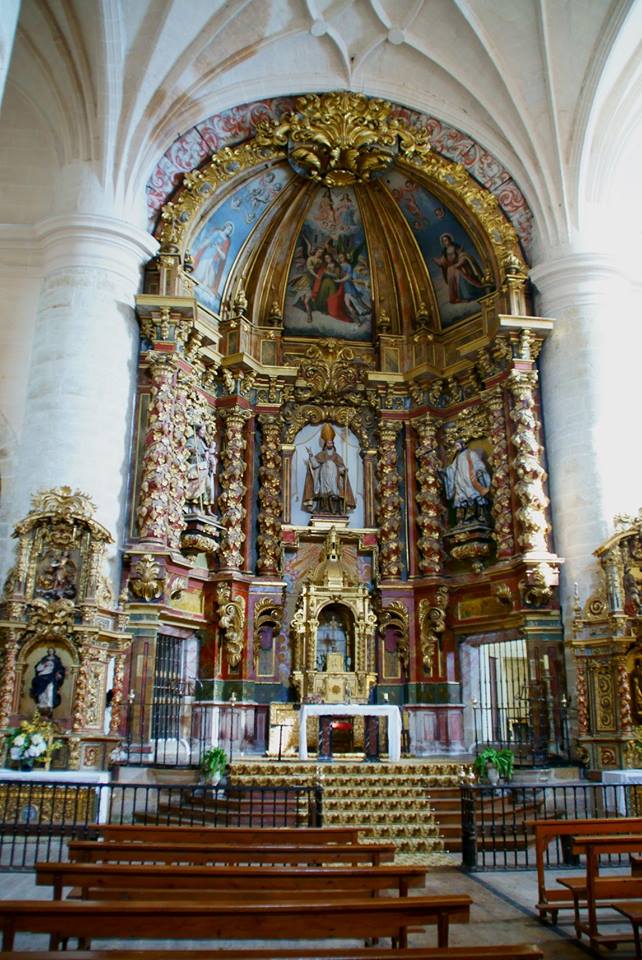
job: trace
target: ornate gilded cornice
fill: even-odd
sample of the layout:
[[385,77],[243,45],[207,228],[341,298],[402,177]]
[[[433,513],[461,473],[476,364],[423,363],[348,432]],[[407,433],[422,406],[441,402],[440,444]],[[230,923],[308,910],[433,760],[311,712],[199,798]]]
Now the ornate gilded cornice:
[[381,100],[344,92],[336,92],[323,95],[301,97],[296,102],[296,109],[279,120],[258,124],[256,138],[236,147],[221,149],[203,169],[184,175],[181,190],[162,208],[158,233],[162,253],[177,254],[182,251],[200,209],[209,201],[217,187],[259,164],[289,158],[299,174],[331,187],[366,181],[394,159],[402,170],[413,171],[457,198],[488,238],[504,278],[523,274],[526,268],[520,255],[516,231],[501,210],[495,196],[475,181],[462,165],[431,152],[426,133],[398,117],[390,117],[394,105]]

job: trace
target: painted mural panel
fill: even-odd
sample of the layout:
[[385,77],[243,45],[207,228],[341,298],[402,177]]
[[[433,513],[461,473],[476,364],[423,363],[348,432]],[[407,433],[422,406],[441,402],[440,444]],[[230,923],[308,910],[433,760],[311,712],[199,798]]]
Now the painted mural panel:
[[221,298],[231,266],[249,234],[293,175],[287,166],[267,170],[263,169],[252,178],[246,181],[221,204],[211,212],[191,243],[191,252],[194,264],[193,275],[201,283],[197,290],[197,297],[201,303],[216,312],[220,310]]
[[491,289],[482,284],[483,268],[480,256],[471,237],[451,211],[442,204],[440,200],[423,187],[396,169],[391,169],[383,178],[401,209],[415,235],[426,262],[438,301],[442,326],[446,327],[479,311],[478,298]]
[[358,340],[370,340],[372,325],[372,304],[370,271],[365,235],[354,190],[350,188],[334,189],[320,188],[313,201],[297,241],[288,283],[284,326],[286,333],[305,336],[319,336]]

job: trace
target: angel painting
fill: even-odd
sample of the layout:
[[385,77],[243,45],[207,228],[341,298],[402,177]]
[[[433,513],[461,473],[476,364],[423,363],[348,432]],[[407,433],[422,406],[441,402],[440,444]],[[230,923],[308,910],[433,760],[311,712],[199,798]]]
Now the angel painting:
[[304,264],[303,269],[290,280],[290,287],[294,290],[293,307],[304,310],[309,324],[313,323],[315,311],[346,324],[355,324],[360,326],[370,317],[369,288],[366,265],[360,247],[353,248],[344,237],[339,237],[337,242],[329,241],[319,247],[315,247],[302,235],[300,239],[303,255],[298,261]]

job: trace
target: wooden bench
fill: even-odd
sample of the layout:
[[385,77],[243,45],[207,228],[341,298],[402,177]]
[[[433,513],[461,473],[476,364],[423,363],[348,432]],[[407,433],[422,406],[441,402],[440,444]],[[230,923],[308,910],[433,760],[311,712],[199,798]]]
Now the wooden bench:
[[636,958],[642,958],[640,931],[640,927],[642,924],[642,902],[635,902],[617,903],[611,905],[613,909],[619,912],[631,922],[633,931]]
[[53,899],[61,899],[65,887],[79,888],[77,895],[84,899],[103,899],[116,897],[148,900],[185,895],[194,898],[194,891],[198,891],[198,899],[224,894],[250,898],[277,899],[292,898],[376,895],[381,890],[394,890],[400,896],[407,896],[409,889],[425,887],[426,867],[417,865],[346,866],[326,868],[278,866],[192,866],[95,863],[66,863],[45,862],[36,864],[36,885],[53,887]]
[[[517,944],[519,945],[463,946],[446,948],[420,947],[393,949],[384,947],[325,949],[321,947],[314,949],[241,949],[237,948],[208,950],[171,950],[171,960],[304,960],[395,960],[542,960],[543,953],[540,947],[532,944]],[[73,960],[164,960],[167,955],[162,948],[151,950],[111,950],[73,951]],[[60,951],[29,951],[27,960],[60,960]],[[26,960],[23,952],[0,952],[0,960]]]
[[241,845],[262,845],[277,844],[298,846],[304,844],[358,844],[360,837],[371,835],[371,827],[351,827],[293,828],[281,827],[271,828],[180,826],[117,824],[89,824],[85,829],[90,835],[100,837],[109,842],[150,842],[207,843]]
[[642,817],[613,818],[557,819],[535,820],[527,821],[527,826],[534,833],[535,841],[536,864],[538,887],[538,900],[536,907],[540,919],[544,921],[549,913],[554,924],[557,920],[559,909],[574,909],[573,896],[568,888],[563,889],[546,886],[545,873],[546,852],[550,843],[560,837],[579,838],[586,836],[625,834],[642,829]]
[[448,947],[449,922],[468,922],[471,897],[458,896],[367,898],[332,900],[318,900],[313,903],[286,902],[252,903],[240,902],[165,901],[161,903],[142,901],[11,901],[0,900],[0,926],[3,950],[12,950],[16,933],[25,932],[50,934],[52,950],[62,941],[76,936],[87,948],[95,938],[111,938],[120,931],[127,931],[127,939],[254,940],[290,939],[294,940],[392,938],[399,947],[407,947],[407,930],[409,926],[437,925],[439,947]]
[[393,844],[316,844],[296,846],[262,845],[197,844],[162,842],[140,844],[128,842],[107,842],[83,840],[70,840],[68,844],[69,859],[78,862],[129,862],[210,864],[239,863],[254,864],[265,863],[310,865],[367,863],[374,866],[393,861],[396,849]]
[[[450,947],[446,949],[431,947],[422,947],[391,949],[383,947],[327,949],[321,947],[314,949],[243,949],[189,950],[171,950],[171,960],[304,960],[405,960],[542,960],[543,952],[537,945],[520,944],[518,945],[470,946]],[[166,955],[163,949],[147,950],[116,950],[73,951],[73,960],[164,960]],[[60,960],[60,951],[29,951],[28,960]],[[14,952],[0,952],[0,960],[24,960],[24,953]]]
[[[579,940],[584,933],[588,936],[591,948],[597,951],[602,946],[612,947],[621,942],[630,941],[632,937],[621,932],[609,933],[599,932],[597,909],[612,907],[612,901],[627,898],[634,900],[642,896],[642,878],[631,876],[600,876],[600,856],[628,853],[642,852],[642,831],[635,834],[603,836],[605,835],[585,836],[577,840],[573,848],[574,852],[586,855],[586,873],[584,881],[584,893],[587,915],[586,921],[582,923],[579,913],[579,904],[575,909],[576,934]],[[579,902],[579,895],[575,894],[575,901]]]

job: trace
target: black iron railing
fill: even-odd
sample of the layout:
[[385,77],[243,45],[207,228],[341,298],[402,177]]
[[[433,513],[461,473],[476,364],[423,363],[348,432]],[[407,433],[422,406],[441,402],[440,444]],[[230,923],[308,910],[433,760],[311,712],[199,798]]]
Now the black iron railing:
[[98,822],[223,827],[228,826],[301,827],[322,825],[322,787],[213,787],[202,785],[175,785],[68,783],[48,782],[44,773],[42,779],[31,778],[27,781],[0,781],[0,869],[8,868],[30,870],[37,861],[66,859],[66,843],[69,838],[85,838],[90,836],[89,826]]
[[[533,869],[535,865],[534,833],[528,826],[528,821],[540,819],[575,819],[632,816],[642,815],[642,784],[617,785],[597,783],[575,783],[555,785],[510,785],[498,787],[475,785],[461,787],[462,831],[462,860],[464,868],[469,870],[520,869]],[[546,867],[581,866],[581,861],[572,854],[572,845],[562,838],[550,844],[546,856]],[[613,858],[612,863],[619,863],[619,858]]]

